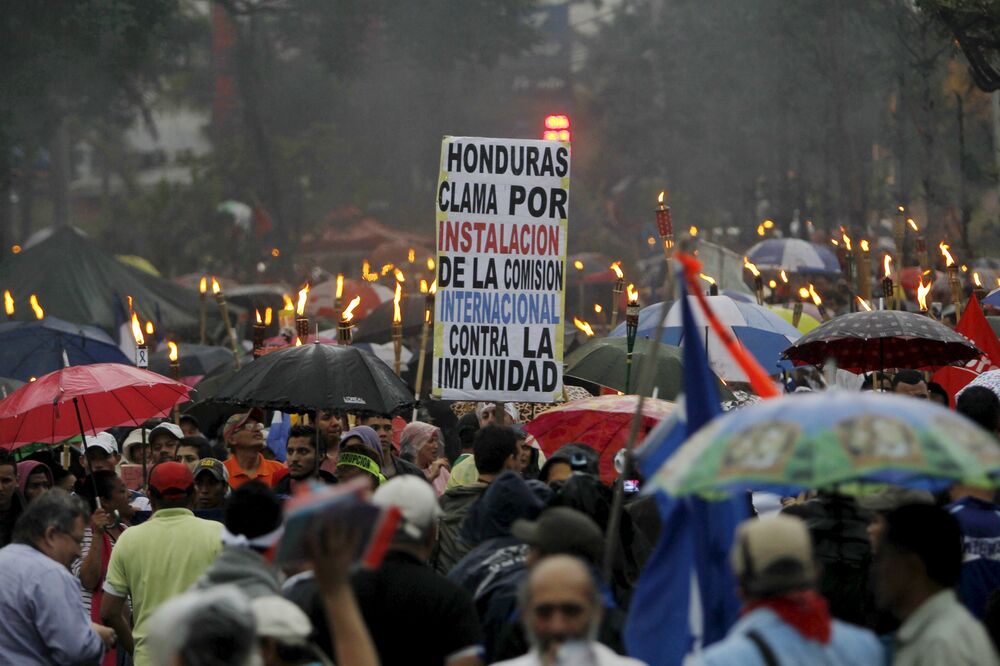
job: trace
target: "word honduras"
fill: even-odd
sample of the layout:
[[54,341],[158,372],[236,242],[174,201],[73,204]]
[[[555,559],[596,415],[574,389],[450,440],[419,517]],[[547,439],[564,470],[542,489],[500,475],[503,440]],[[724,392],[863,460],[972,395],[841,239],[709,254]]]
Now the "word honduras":
[[445,138],[442,148],[437,203],[438,292],[435,300],[434,395],[443,399],[517,400],[551,402],[561,390],[564,288],[569,167],[569,144],[554,142],[467,138]]

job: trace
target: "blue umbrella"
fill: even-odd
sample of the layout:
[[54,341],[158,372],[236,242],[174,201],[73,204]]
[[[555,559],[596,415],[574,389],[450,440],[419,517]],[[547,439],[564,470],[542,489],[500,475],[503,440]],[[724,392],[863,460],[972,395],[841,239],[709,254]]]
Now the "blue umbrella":
[[0,324],[0,347],[5,351],[0,357],[0,375],[24,381],[47,374],[65,367],[67,360],[70,366],[87,365],[95,363],[131,363],[112,338],[103,331],[95,327],[70,323],[53,317],[47,317],[41,320],[8,322]]
[[990,292],[987,296],[982,299],[982,303],[985,304],[991,305],[995,307],[1000,307],[1000,287]]
[[756,244],[747,251],[747,258],[762,271],[777,271],[783,269],[790,273],[836,274],[841,272],[839,261],[832,251],[824,246],[793,238],[769,239]]
[[[765,307],[724,296],[710,296],[706,299],[718,318],[769,373],[777,374],[783,369],[790,370],[793,365],[780,359],[780,354],[801,336],[801,332],[779,316]],[[745,375],[725,349],[722,343],[710,330],[698,307],[694,307],[697,326],[706,335],[704,340],[712,369],[723,379],[729,381],[746,381]],[[679,347],[683,341],[683,331],[679,303],[673,303],[668,311],[661,342]],[[659,314],[664,304],[658,303],[641,310],[637,332],[638,337],[650,337],[654,336]],[[611,337],[625,335],[625,325],[621,324],[610,333]]]

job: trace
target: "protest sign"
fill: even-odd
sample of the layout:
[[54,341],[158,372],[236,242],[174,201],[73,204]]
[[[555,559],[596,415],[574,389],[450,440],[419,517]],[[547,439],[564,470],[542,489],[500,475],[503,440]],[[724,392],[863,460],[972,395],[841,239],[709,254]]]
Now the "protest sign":
[[565,282],[571,146],[566,142],[460,137],[445,137],[442,146],[436,205],[438,288],[435,304],[433,394],[437,399],[551,402],[562,392],[562,374]]

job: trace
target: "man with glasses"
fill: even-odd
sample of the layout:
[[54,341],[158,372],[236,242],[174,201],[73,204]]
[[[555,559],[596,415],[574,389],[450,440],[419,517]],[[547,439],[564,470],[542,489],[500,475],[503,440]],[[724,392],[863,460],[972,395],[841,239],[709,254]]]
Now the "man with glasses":
[[497,666],[554,666],[558,664],[585,664],[597,666],[643,666],[641,661],[618,655],[595,639],[602,616],[601,594],[590,570],[582,560],[570,555],[554,555],[542,559],[532,570],[522,592],[520,605],[526,633],[532,648],[528,654],[515,659],[499,662]]
[[230,456],[224,463],[229,475],[229,485],[234,490],[246,482],[253,480],[261,482],[270,487],[280,478],[279,474],[286,469],[285,465],[277,461],[265,459],[261,452],[265,447],[263,428],[264,414],[257,408],[248,412],[234,414],[227,419],[223,432],[223,438],[230,452]]
[[115,644],[115,632],[112,628],[90,622],[84,607],[78,580],[69,571],[70,563],[79,556],[89,513],[83,501],[59,488],[45,493],[27,508],[17,524],[12,544],[0,550],[0,652],[0,664],[61,664],[98,663],[106,650]]

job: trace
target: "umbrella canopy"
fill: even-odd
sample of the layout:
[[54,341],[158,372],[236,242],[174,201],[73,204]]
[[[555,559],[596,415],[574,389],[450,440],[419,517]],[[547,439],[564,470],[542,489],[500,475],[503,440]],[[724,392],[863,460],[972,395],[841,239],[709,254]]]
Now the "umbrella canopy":
[[[233,358],[231,349],[217,346],[181,343],[178,348],[178,356],[179,366],[181,376],[207,375],[220,366],[227,364],[233,365]],[[171,375],[170,363],[168,358],[169,350],[166,346],[162,346],[149,357],[149,370],[167,376]]]
[[[614,455],[626,445],[633,417],[639,400],[638,396],[628,395],[623,396],[611,395],[573,401],[543,412],[525,426],[526,431],[534,436],[546,455],[550,456],[560,447],[569,443],[583,443],[597,450],[600,455],[600,472],[602,480],[609,482],[616,477],[613,461]],[[673,411],[675,404],[662,400],[647,398],[643,401],[642,426],[639,433],[640,438]]]
[[934,368],[979,357],[983,353],[965,337],[930,318],[919,314],[892,310],[843,314],[825,323],[798,340],[785,351],[784,357],[799,365],[821,365],[831,358],[835,360],[839,368],[857,373],[887,368]]
[[[800,316],[798,324],[795,328],[801,332],[806,333],[820,326],[821,322],[812,315],[803,311]],[[769,309],[791,325],[794,320],[794,309],[780,306],[768,306]],[[802,307],[805,308],[805,303]]]
[[96,363],[131,363],[111,337],[96,327],[69,323],[54,317],[47,317],[41,320],[7,322],[0,324],[0,347],[5,351],[0,357],[0,375],[27,382],[32,376],[36,378],[64,367],[67,360],[71,366],[86,365]]
[[837,274],[841,272],[840,265],[834,253],[824,246],[793,238],[763,240],[747,250],[746,257],[762,271],[778,271],[783,269],[790,273],[827,274]]
[[[659,346],[652,389],[660,399],[675,400],[682,389],[682,352],[680,348],[655,342],[649,339],[637,339],[634,346],[630,387],[625,387],[626,373],[627,339],[622,337],[592,339],[566,357],[565,375],[587,381],[619,391],[637,393],[641,368],[649,361],[655,344]],[[720,394],[731,400],[733,394],[719,383]]]
[[[372,309],[358,325],[353,339],[358,342],[391,342],[394,305],[391,298]],[[420,334],[423,326],[426,301],[425,294],[415,294],[402,297],[400,305],[402,329],[404,337]]]
[[214,402],[238,404],[279,410],[287,412],[305,412],[317,409],[329,409],[349,411],[370,411],[389,414],[414,404],[413,391],[393,373],[391,368],[372,354],[356,347],[314,343],[272,351],[238,371],[211,396]]
[[356,320],[365,319],[379,304],[392,300],[394,293],[393,289],[377,283],[345,278],[341,301],[341,311],[335,309],[336,293],[336,279],[323,282],[311,287],[306,307],[306,314],[311,317],[325,317],[339,321],[343,309],[347,307],[351,300],[357,296],[361,296],[361,301],[354,311]]
[[58,442],[81,432],[74,401],[79,408],[79,416],[86,434],[121,425],[138,425],[150,418],[165,416],[173,406],[186,399],[191,388],[152,372],[123,364],[103,363],[65,368],[46,375],[14,392],[0,403],[0,446],[10,448],[30,442]]
[[[791,364],[780,362],[780,355],[789,344],[800,337],[801,333],[776,314],[765,307],[724,296],[708,296],[707,302],[719,319],[761,364],[768,373],[776,374],[782,369],[791,369]],[[726,381],[747,381],[746,375],[726,350],[724,344],[710,328],[699,306],[691,302],[697,326],[704,332],[706,349],[713,372]],[[661,342],[679,347],[683,341],[680,304],[676,302],[670,305]],[[638,336],[647,337],[654,335],[657,318],[651,311],[644,322],[641,311]],[[627,333],[624,322],[611,332],[610,336],[622,336]]]
[[1000,288],[991,291],[987,296],[983,298],[982,303],[996,307],[1000,307]]
[[[719,416],[693,435],[654,475],[651,484],[673,495],[766,490],[789,496],[810,489],[835,489],[842,484],[890,484],[935,491],[960,482],[992,486],[991,476],[1000,470],[1000,448],[993,436],[964,417],[931,402],[892,394],[831,391],[795,394],[769,400]],[[652,432],[650,439],[665,433]]]

